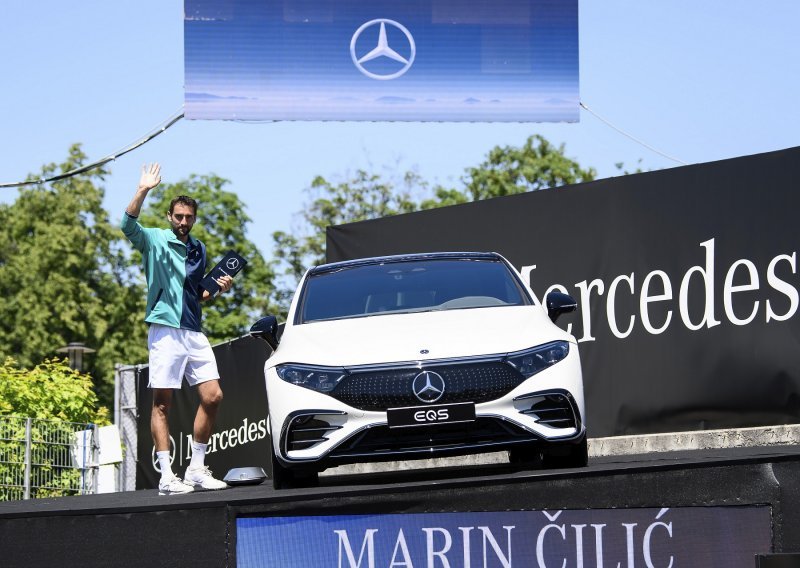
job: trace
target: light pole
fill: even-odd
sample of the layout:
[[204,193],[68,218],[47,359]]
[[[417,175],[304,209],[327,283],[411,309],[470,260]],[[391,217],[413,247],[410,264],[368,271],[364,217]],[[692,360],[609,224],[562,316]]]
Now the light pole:
[[94,353],[96,350],[86,347],[84,343],[80,342],[71,342],[66,346],[55,350],[60,353],[68,353],[69,365],[72,369],[82,372],[83,360],[83,355],[86,353]]

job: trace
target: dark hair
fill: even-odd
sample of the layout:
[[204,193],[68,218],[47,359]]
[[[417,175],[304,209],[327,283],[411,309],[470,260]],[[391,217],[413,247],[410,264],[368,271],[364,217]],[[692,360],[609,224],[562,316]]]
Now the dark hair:
[[179,195],[171,200],[169,208],[169,212],[170,216],[173,212],[175,204],[180,204],[191,207],[193,210],[193,214],[196,215],[197,211],[198,205],[196,200],[188,196],[183,195]]

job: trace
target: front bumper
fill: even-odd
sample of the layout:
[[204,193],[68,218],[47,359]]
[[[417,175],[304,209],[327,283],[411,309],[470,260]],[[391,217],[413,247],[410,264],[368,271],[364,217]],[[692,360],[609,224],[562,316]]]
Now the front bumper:
[[583,386],[579,357],[576,349],[570,349],[569,355],[557,364],[525,380],[510,391],[495,399],[475,404],[475,421],[433,424],[401,428],[389,428],[386,410],[364,410],[350,406],[330,396],[285,382],[270,367],[266,374],[274,452],[278,460],[286,466],[321,469],[347,463],[451,456],[509,449],[520,444],[579,443],[585,436]]

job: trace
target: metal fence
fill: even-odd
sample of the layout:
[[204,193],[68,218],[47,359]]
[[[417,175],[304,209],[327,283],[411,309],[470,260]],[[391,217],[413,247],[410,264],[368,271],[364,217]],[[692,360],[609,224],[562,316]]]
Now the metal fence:
[[117,486],[119,491],[132,491],[136,489],[137,452],[138,442],[138,405],[137,401],[139,380],[141,372],[145,365],[117,365],[115,376],[115,407],[114,422],[118,425],[123,449],[123,459],[118,470],[119,476]]
[[98,451],[96,425],[20,417],[0,417],[0,501],[96,493]]

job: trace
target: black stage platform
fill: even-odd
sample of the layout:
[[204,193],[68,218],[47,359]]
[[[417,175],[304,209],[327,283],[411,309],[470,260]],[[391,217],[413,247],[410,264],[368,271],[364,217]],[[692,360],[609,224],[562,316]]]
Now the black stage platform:
[[156,491],[147,491],[0,503],[0,566],[174,566],[211,567],[236,566],[236,519],[247,517],[411,514],[416,513],[520,511],[751,506],[769,506],[772,549],[759,552],[800,552],[800,447],[777,447],[695,451],[592,459],[589,467],[577,470],[526,471],[503,465],[411,471],[354,476],[322,477],[320,488],[274,491],[268,482],[257,486],[242,486],[223,491],[159,497]]

